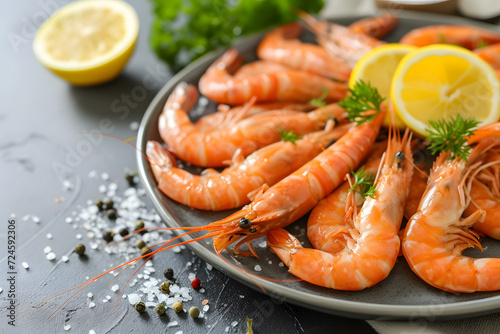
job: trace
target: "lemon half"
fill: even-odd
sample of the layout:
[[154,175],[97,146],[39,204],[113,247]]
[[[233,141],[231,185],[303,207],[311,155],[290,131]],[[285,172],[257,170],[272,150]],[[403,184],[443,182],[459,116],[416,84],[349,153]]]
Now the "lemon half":
[[34,44],[34,53],[40,62],[59,76],[76,85],[93,85],[108,81],[116,77],[122,70],[132,53],[137,39],[139,28],[138,18],[133,8],[127,3],[117,0],[85,0],[68,4],[53,14],[40,28],[35,35]]
[[500,85],[498,77],[492,67],[471,52],[463,48],[449,45],[432,45],[415,50],[404,57],[401,61],[394,75],[391,88],[391,97],[395,110],[406,125],[416,132],[424,136],[429,135],[425,130],[431,120],[448,119],[459,114],[464,117],[473,118],[480,122],[480,126],[498,121],[500,117]]
[[[360,79],[369,83],[378,90],[381,96],[387,98],[383,103],[389,111],[390,95],[390,89],[393,76],[399,63],[404,56],[417,49],[416,47],[398,44],[388,44],[383,46],[375,48],[361,58],[356,64],[351,74],[349,82],[350,88],[353,88],[355,83]],[[391,114],[388,112],[383,122],[385,126],[389,126],[391,122]],[[398,127],[404,128],[405,124],[395,114],[395,122]]]

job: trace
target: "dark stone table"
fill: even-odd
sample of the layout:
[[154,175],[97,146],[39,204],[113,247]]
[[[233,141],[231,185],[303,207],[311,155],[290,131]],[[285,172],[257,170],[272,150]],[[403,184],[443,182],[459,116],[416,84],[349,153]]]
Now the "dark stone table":
[[[135,137],[134,122],[139,122],[150,101],[172,75],[161,61],[156,58],[149,46],[148,37],[151,19],[151,9],[148,1],[131,1],[140,19],[140,34],[136,50],[123,73],[114,81],[100,86],[86,88],[74,87],[54,76],[35,59],[32,49],[33,34],[49,14],[68,1],[59,0],[13,1],[1,15],[0,64],[2,105],[0,109],[1,138],[0,147],[1,193],[0,228],[0,277],[1,333],[62,333],[70,325],[69,333],[88,333],[92,328],[95,332],[172,333],[224,333],[227,327],[230,333],[246,333],[246,317],[253,317],[255,333],[355,333],[374,333],[373,329],[364,321],[332,316],[274,300],[233,280],[214,269],[210,271],[204,262],[186,248],[179,253],[167,252],[155,256],[156,276],[161,279],[161,273],[167,266],[175,269],[177,281],[189,287],[188,272],[196,272],[206,291],[202,293],[194,291],[192,305],[201,305],[202,300],[208,300],[210,307],[203,319],[194,320],[185,314],[177,315],[170,308],[161,319],[151,308],[140,316],[126,300],[117,301],[117,293],[110,291],[109,276],[87,288],[49,318],[52,313],[70,294],[33,306],[48,297],[73,287],[121,262],[121,258],[89,247],[92,242],[81,222],[67,223],[66,217],[75,217],[88,202],[103,197],[98,191],[100,184],[118,184],[117,196],[128,187],[124,177],[125,173],[136,169],[135,150],[121,141],[106,137],[95,137],[84,132],[99,131],[124,139]],[[9,269],[7,246],[9,226],[15,226],[15,266]],[[15,290],[15,328],[9,325],[9,289]],[[86,256],[80,257],[70,251],[80,242],[87,245]],[[50,262],[44,250],[48,245],[57,258]],[[96,306],[89,309],[87,292],[92,292]],[[127,277],[120,276],[114,282],[122,287]],[[109,173],[109,180],[101,180],[102,173]],[[7,280],[13,276],[16,282],[11,286]],[[97,172],[97,178],[88,178],[92,171]],[[126,287],[124,294],[131,293],[134,289]],[[61,260],[64,254],[69,257],[68,263]],[[103,302],[107,295],[112,297],[108,303]],[[175,320],[179,324],[166,329]],[[22,267],[24,261],[30,269]]]

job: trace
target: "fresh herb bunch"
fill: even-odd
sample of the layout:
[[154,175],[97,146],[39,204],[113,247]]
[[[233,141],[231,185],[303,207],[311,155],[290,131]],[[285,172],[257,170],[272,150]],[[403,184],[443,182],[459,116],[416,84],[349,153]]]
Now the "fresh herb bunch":
[[318,107],[322,107],[326,105],[326,104],[325,100],[329,93],[329,91],[328,89],[323,87],[321,90],[322,90],[322,94],[319,98],[315,98],[311,99],[309,103],[314,106]]
[[281,137],[281,140],[285,142],[288,141],[295,145],[296,145],[296,141],[303,138],[302,136],[298,136],[293,133],[293,131],[289,130],[283,130],[283,132],[279,126],[278,127],[278,131]]
[[375,194],[375,186],[373,183],[375,178],[370,174],[364,172],[364,166],[363,166],[355,173],[351,168],[351,173],[354,177],[354,183],[348,191],[354,191],[360,194],[364,199],[368,196],[374,198]]
[[435,154],[440,151],[446,151],[450,152],[450,158],[454,158],[457,157],[466,161],[468,161],[468,157],[470,153],[471,147],[463,145],[467,142],[466,138],[472,135],[479,122],[472,118],[463,118],[459,113],[455,118],[451,117],[449,121],[443,120],[443,119],[436,121],[429,121],[431,128],[425,130],[430,133],[427,139],[432,143],[428,148],[432,150],[432,154]]
[[298,8],[310,13],[318,13],[324,5],[324,0],[187,0],[151,0],[154,8],[154,18],[150,38],[152,47],[160,58],[164,60],[176,71],[195,59],[212,50],[230,45],[233,39],[241,35],[246,35],[286,23],[297,20],[295,12]]
[[[354,87],[349,89],[350,95],[339,102],[338,105],[345,109],[348,115],[348,119],[352,122],[356,122],[358,126],[367,121],[372,121],[381,111],[381,103],[386,99],[381,97],[377,89],[371,86],[369,82],[365,83],[362,79],[354,83]],[[375,111],[371,113],[370,111]]]

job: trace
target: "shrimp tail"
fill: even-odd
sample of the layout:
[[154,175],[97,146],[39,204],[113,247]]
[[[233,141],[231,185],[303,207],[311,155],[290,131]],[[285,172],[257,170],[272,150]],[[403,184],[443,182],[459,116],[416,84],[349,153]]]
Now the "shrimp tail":
[[170,153],[167,149],[163,148],[161,144],[155,141],[148,141],[146,148],[146,153],[149,159],[152,171],[157,181],[161,180],[160,179],[164,169],[172,168],[173,167],[177,167],[177,163],[174,156]]

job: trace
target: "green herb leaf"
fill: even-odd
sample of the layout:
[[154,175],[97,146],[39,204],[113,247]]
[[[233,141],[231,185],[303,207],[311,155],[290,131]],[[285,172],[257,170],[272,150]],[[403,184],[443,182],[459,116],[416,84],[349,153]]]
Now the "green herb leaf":
[[279,25],[297,20],[296,9],[299,8],[310,13],[318,13],[324,5],[324,0],[219,0],[151,0],[153,7],[154,16],[151,29],[150,42],[153,49],[159,57],[168,63],[175,72],[195,59],[210,51],[230,45],[234,38],[271,28]]
[[368,196],[374,198],[375,192],[374,177],[370,174],[364,172],[364,166],[363,166],[355,173],[351,168],[351,173],[354,177],[354,183],[348,191],[354,191],[358,193],[365,198]]
[[452,118],[448,121],[442,119],[437,121],[429,121],[431,128],[425,130],[430,133],[427,138],[432,144],[428,147],[432,150],[432,154],[435,154],[440,151],[446,151],[451,153],[450,158],[454,158],[457,157],[467,161],[471,148],[472,147],[463,145],[467,142],[466,138],[472,135],[479,122],[472,118],[470,119],[464,119],[461,115],[457,115],[456,118]]
[[253,334],[252,325],[253,319],[247,318],[247,333],[245,334]]
[[370,83],[366,83],[362,80],[355,83],[353,88],[349,90],[351,94],[347,97],[340,101],[338,105],[345,109],[348,115],[348,119],[352,122],[356,122],[358,126],[367,121],[371,121],[381,112],[380,105],[386,99],[381,97],[377,89],[371,86]]
[[280,132],[281,140],[285,142],[288,141],[295,145],[296,145],[296,141],[303,138],[303,136],[298,136],[293,133],[293,131],[289,130],[283,130],[283,132],[279,126],[277,127],[279,134]]
[[488,43],[482,40],[480,40],[477,46],[477,48],[482,48],[488,46]]
[[326,105],[326,104],[325,100],[329,93],[329,91],[328,89],[323,87],[321,90],[322,90],[322,94],[319,98],[315,98],[311,99],[309,103],[317,107],[322,107]]

